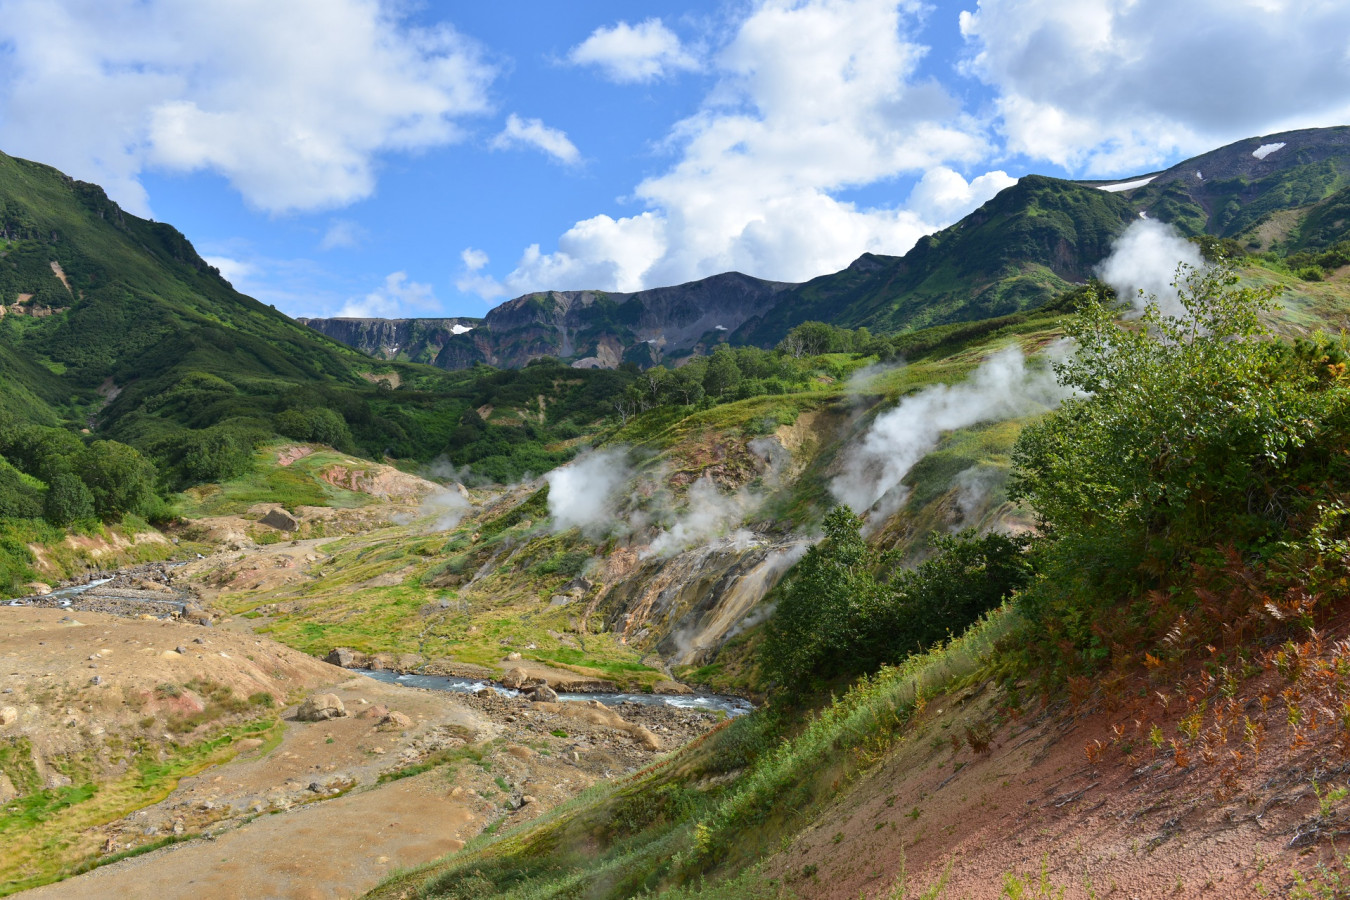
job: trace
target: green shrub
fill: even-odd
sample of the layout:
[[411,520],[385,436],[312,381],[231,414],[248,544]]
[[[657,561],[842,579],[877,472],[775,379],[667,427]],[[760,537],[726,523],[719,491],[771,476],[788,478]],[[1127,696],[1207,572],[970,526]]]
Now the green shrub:
[[861,538],[861,520],[845,507],[837,507],[825,518],[825,539],[810,550],[785,581],[774,617],[770,620],[761,660],[764,671],[791,695],[808,690],[815,681],[858,677],[902,660],[952,636],[956,636],[1027,584],[1033,573],[1033,558],[1026,553],[1030,539],[996,534],[979,536],[972,531],[934,539],[935,555],[911,571],[900,571],[888,585],[876,577],[886,561]]
[[1022,433],[1015,448],[1011,496],[1031,503],[1049,540],[1043,557],[1045,576],[1023,594],[1018,604],[1035,629],[1034,663],[1052,662],[1072,669],[1097,666],[1110,656],[1112,644],[1133,647],[1172,627],[1180,614],[1195,622],[1200,603],[1177,587],[1222,546],[1238,555],[1268,556],[1293,529],[1306,529],[1309,510],[1325,500],[1318,485],[1335,484],[1346,476],[1341,448],[1350,429],[1345,348],[1321,340],[1287,343],[1271,339],[1259,316],[1271,306],[1271,293],[1239,287],[1232,273],[1221,268],[1192,274],[1180,284],[1185,315],[1170,318],[1151,305],[1140,323],[1121,324],[1099,296],[1091,296],[1068,330],[1078,343],[1075,356],[1057,370],[1062,383],[1083,392]]
[[76,472],[88,488],[93,498],[95,513],[105,521],[113,521],[128,513],[147,514],[152,512],[158,498],[155,493],[155,467],[132,447],[115,441],[96,441],[84,450],[76,462]]
[[78,521],[93,519],[95,514],[93,495],[83,481],[74,475],[67,473],[61,473],[53,476],[44,500],[43,517],[51,524],[58,527],[64,527]]
[[38,490],[15,469],[0,457],[0,517],[17,518],[32,518],[42,514],[42,499]]

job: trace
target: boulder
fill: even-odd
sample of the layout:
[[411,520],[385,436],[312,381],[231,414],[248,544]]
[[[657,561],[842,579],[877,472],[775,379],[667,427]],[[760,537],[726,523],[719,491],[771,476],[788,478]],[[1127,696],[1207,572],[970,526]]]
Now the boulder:
[[379,721],[377,728],[383,731],[400,731],[408,729],[412,727],[413,723],[410,717],[403,713],[396,711],[390,712]]
[[51,586],[45,583],[35,581],[25,585],[25,588],[30,595],[39,596],[44,596],[50,594],[53,590]]
[[558,702],[558,694],[544,682],[533,687],[528,693],[528,697],[535,702]]
[[376,704],[361,712],[359,717],[382,720],[390,714],[390,710],[385,706],[380,704]]
[[9,726],[18,720],[18,711],[15,707],[7,706],[0,709],[0,727]]
[[519,689],[523,687],[530,678],[524,669],[518,667],[514,667],[506,672],[501,679],[501,684],[508,689]]
[[182,618],[190,623],[202,625],[209,625],[213,619],[212,615],[199,607],[192,604],[186,604],[182,611]]
[[274,508],[261,519],[261,524],[286,532],[296,532],[299,528],[299,521],[288,512],[280,508]]
[[343,717],[347,715],[342,701],[335,694],[321,694],[309,697],[300,706],[297,712],[297,718],[301,721],[322,721],[335,718]]
[[367,654],[347,648],[333,648],[325,658],[328,663],[347,669],[358,668],[370,668],[370,660]]

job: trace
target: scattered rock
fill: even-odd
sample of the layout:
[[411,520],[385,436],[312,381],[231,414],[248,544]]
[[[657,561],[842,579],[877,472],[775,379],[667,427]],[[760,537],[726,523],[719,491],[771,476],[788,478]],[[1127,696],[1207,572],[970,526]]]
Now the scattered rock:
[[345,708],[340,698],[333,694],[322,694],[309,697],[300,706],[297,712],[297,718],[301,721],[320,721],[347,716]]
[[175,652],[181,655],[185,655],[189,652],[185,646],[180,645],[175,648]]
[[286,532],[296,532],[299,528],[299,522],[294,516],[280,508],[274,508],[261,519],[261,524]]
[[522,795],[520,799],[520,804],[522,806],[537,802],[535,797],[528,795]]
[[0,708],[0,727],[7,726],[12,724],[18,720],[18,711],[14,706],[6,707]]
[[183,619],[194,624],[209,625],[212,621],[212,616],[202,608],[189,604],[184,607],[182,615]]

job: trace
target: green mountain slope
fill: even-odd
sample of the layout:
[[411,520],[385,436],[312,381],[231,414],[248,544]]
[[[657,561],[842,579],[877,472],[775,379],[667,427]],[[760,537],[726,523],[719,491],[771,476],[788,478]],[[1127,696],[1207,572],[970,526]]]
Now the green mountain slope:
[[1152,217],[1171,223],[1189,236],[1207,233],[1219,237],[1235,237],[1251,230],[1277,213],[1316,204],[1350,184],[1350,126],[1333,128],[1309,129],[1246,139],[1183,162],[1152,177],[1147,185],[1124,193],[1131,205]]
[[[447,454],[458,465],[469,463],[492,477],[509,479],[555,466],[574,452],[565,442],[592,429],[612,413],[610,397],[628,384],[629,374],[572,370],[552,364],[506,373],[489,370],[450,373],[429,366],[374,360],[233,289],[172,226],[127,215],[96,186],[74,180],[50,167],[0,154],[0,429],[37,425],[89,431],[85,440],[112,439],[131,445],[157,464],[161,490],[227,476],[247,462],[249,449],[277,436],[325,442],[366,456],[426,460]],[[34,460],[27,474],[45,481]]]
[[1001,316],[1039,306],[1074,283],[1088,279],[1094,266],[1109,253],[1111,243],[1138,214],[1119,196],[1090,187],[1041,176],[1027,176],[953,226],[925,238],[902,258],[866,254],[843,272],[817,278],[793,290],[766,315],[735,333],[734,341],[771,346],[797,323],[810,320],[887,332]]

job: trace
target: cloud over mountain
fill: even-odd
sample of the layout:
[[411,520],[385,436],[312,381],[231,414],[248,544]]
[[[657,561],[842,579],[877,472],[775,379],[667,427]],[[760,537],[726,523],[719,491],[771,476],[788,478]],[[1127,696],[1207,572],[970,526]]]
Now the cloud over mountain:
[[215,172],[226,178],[251,206],[271,213],[339,207],[369,196],[375,188],[375,159],[382,154],[440,146],[461,139],[460,119],[488,111],[487,89],[496,74],[477,45],[448,26],[412,27],[391,6],[365,0],[297,0],[281,4],[256,0],[227,4],[116,1],[94,4],[63,0],[6,0],[0,7],[0,138],[8,152],[39,159],[104,186],[114,198],[136,212],[147,213],[150,202],[139,177],[149,168]]

